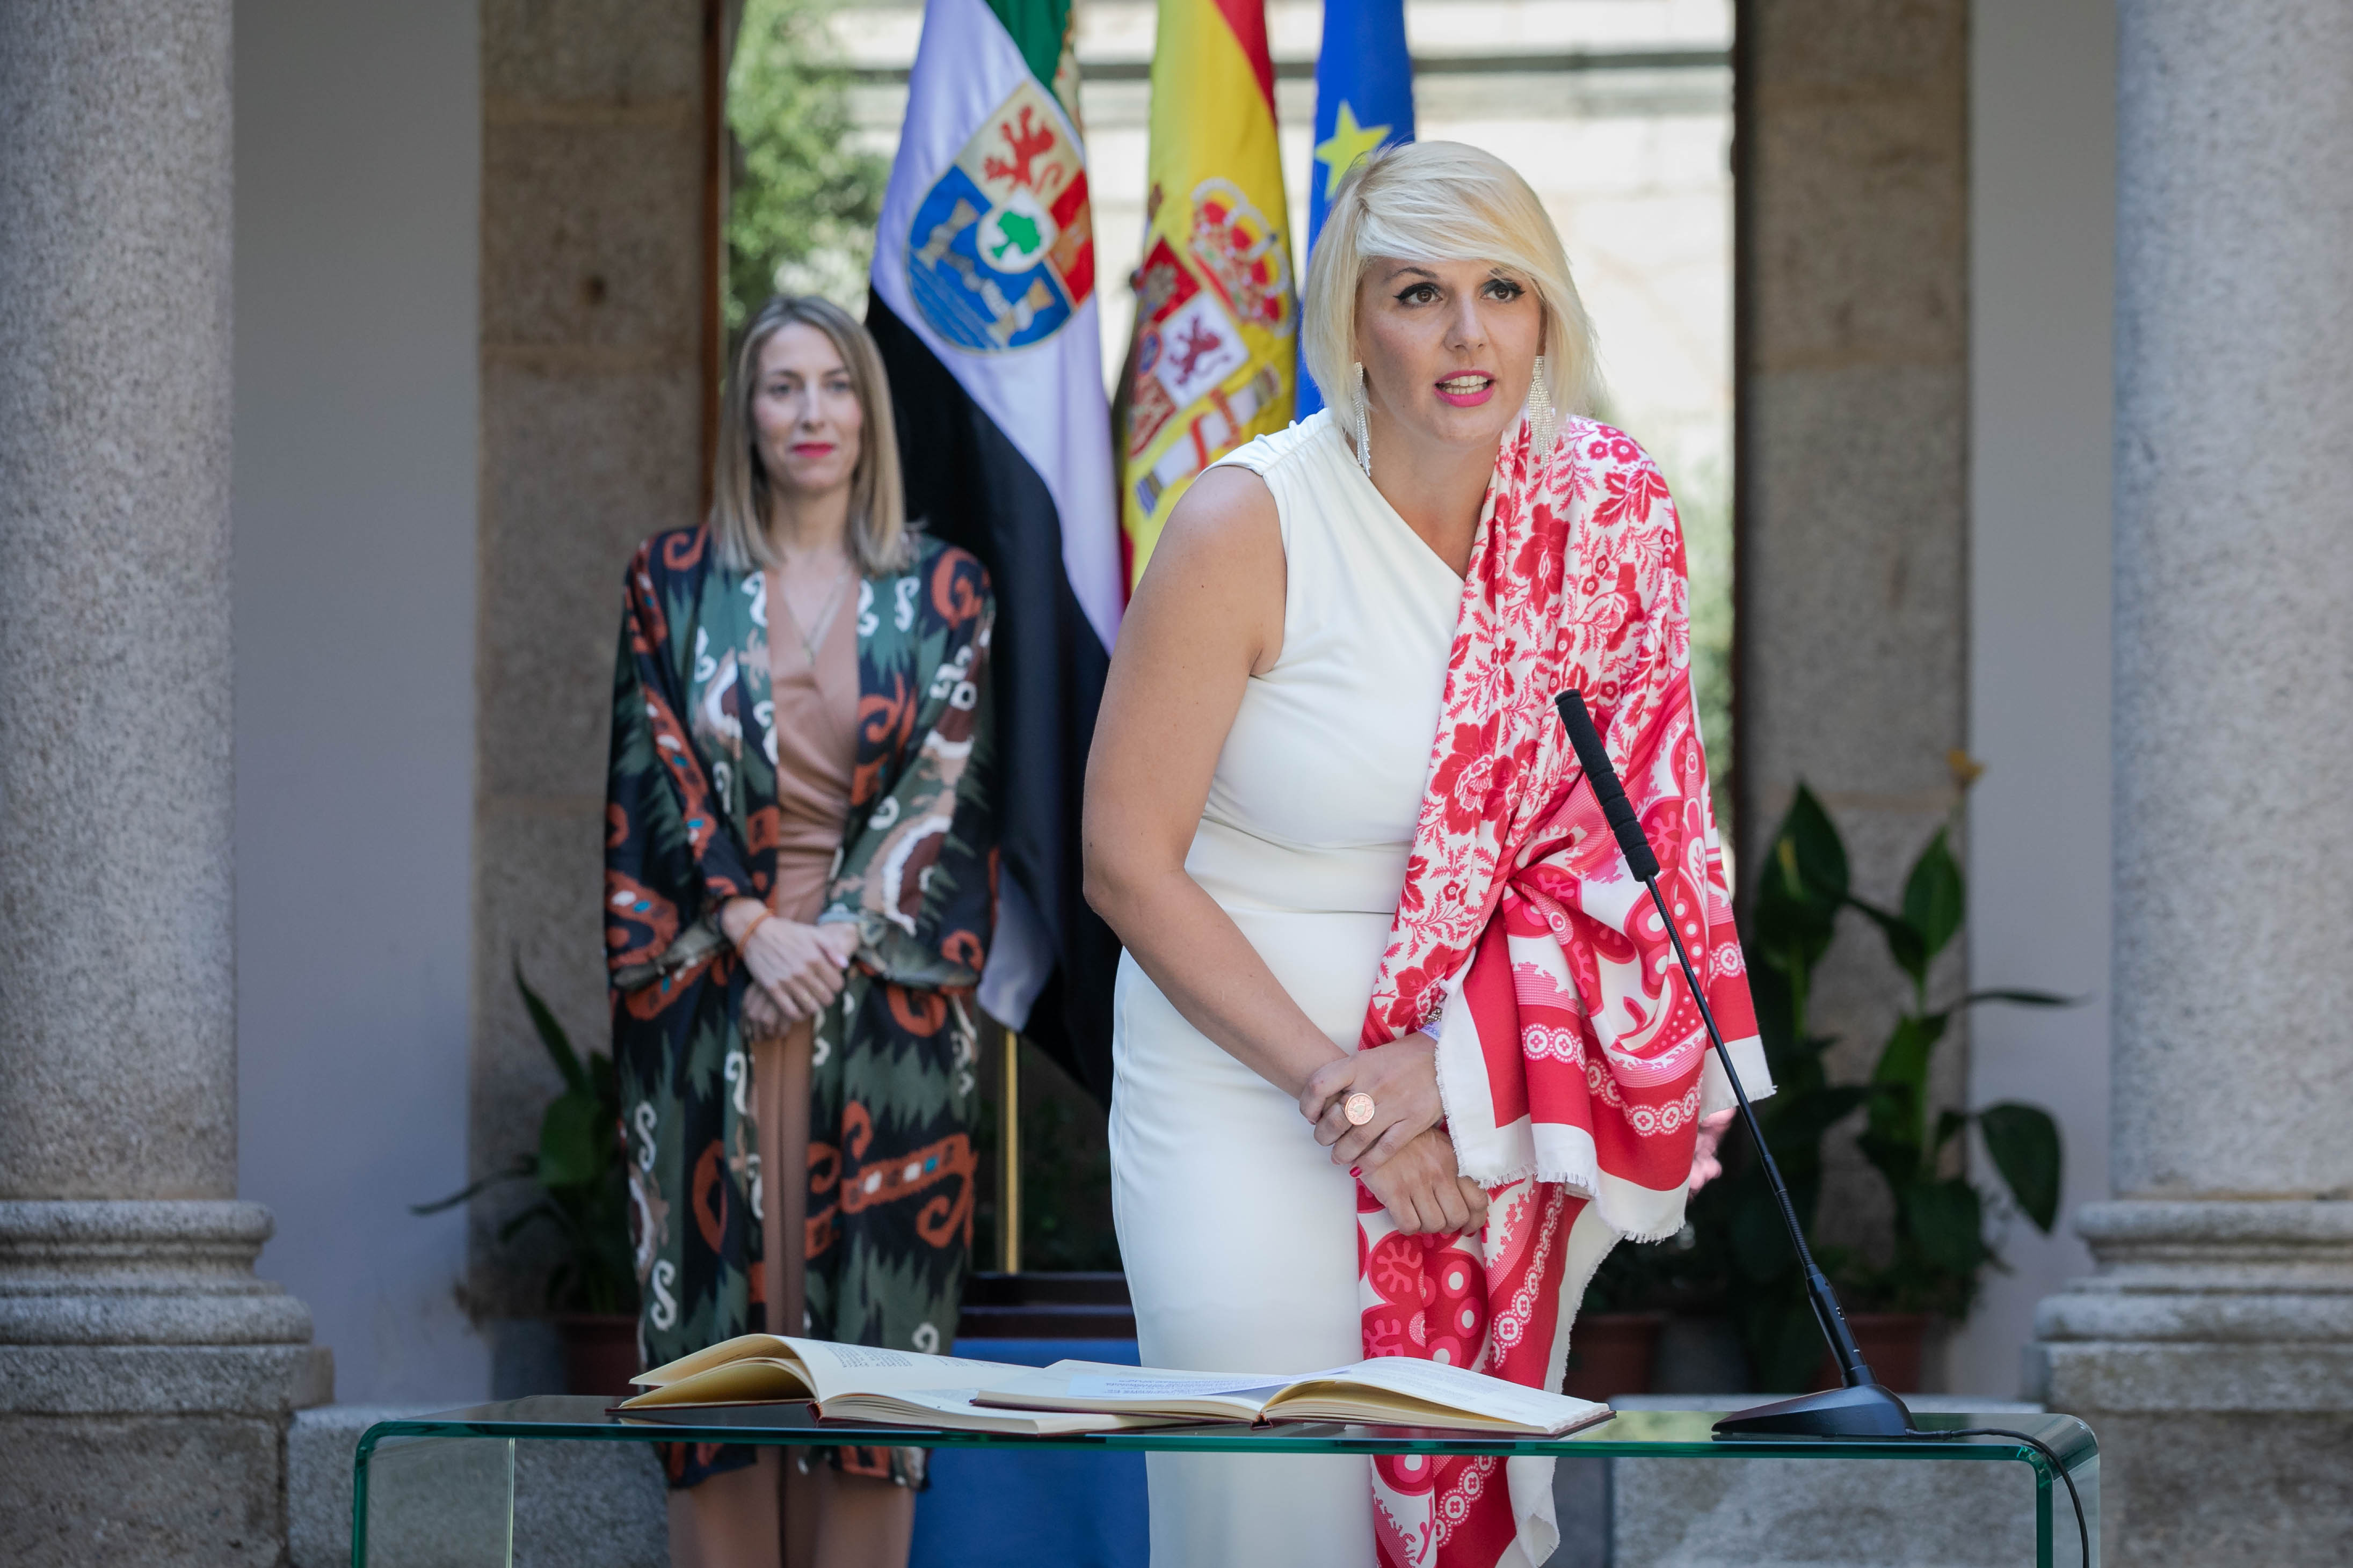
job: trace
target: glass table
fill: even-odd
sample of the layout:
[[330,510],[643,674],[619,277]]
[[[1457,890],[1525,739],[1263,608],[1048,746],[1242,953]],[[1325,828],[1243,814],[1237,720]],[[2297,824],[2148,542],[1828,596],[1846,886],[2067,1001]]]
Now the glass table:
[[[535,1442],[737,1443],[784,1447],[837,1444],[1112,1451],[1422,1454],[1651,1459],[1911,1460],[1944,1463],[2019,1463],[2032,1472],[2036,1568],[2080,1563],[2073,1510],[2057,1470],[2037,1447],[2011,1437],[1972,1436],[1933,1442],[1879,1439],[1714,1438],[1715,1412],[1652,1410],[1620,1411],[1609,1421],[1557,1439],[1512,1439],[1424,1429],[1288,1422],[1263,1428],[1220,1425],[1057,1437],[1014,1436],[815,1421],[803,1405],[718,1408],[642,1418],[614,1415],[599,1396],[539,1396],[374,1425],[355,1450],[353,1568],[505,1568],[515,1561],[516,1445]],[[2097,1446],[2089,1428],[2070,1415],[1919,1415],[1924,1430],[2005,1426],[2036,1438],[2057,1456],[2084,1502],[2094,1568],[2099,1552]]]

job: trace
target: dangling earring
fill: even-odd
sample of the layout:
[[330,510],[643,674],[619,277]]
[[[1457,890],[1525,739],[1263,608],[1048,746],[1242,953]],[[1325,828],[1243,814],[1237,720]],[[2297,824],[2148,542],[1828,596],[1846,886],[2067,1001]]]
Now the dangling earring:
[[1531,462],[1541,462],[1549,453],[1556,431],[1556,416],[1546,378],[1544,355],[1535,357],[1527,404],[1527,416],[1531,435]]
[[1356,424],[1356,448],[1359,464],[1367,480],[1371,479],[1371,469],[1365,369],[1360,361],[1354,363],[1354,392]]

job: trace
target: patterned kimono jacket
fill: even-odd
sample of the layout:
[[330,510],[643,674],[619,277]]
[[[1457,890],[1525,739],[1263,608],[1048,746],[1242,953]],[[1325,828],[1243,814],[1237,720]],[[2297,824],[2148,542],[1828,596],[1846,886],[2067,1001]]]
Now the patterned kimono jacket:
[[[815,1026],[807,1173],[763,1173],[742,1013],[748,973],[716,925],[726,900],[768,893],[779,839],[764,576],[721,567],[706,527],[656,536],[630,563],[617,670],[607,826],[606,931],[644,1360],[654,1365],[743,1332],[767,1331],[932,1352],[947,1350],[955,1327],[973,1226],[976,1031],[971,1000],[991,931],[996,861],[987,657],[994,612],[987,574],[968,553],[920,537],[913,569],[861,582],[855,611],[860,694],[850,814],[819,923],[855,922],[860,938],[841,994]],[[764,1174],[807,1181],[807,1327],[768,1322],[760,1284]],[[667,1465],[674,1486],[750,1462],[751,1449],[674,1447]],[[846,1468],[921,1481],[915,1451],[848,1450],[834,1457]]]

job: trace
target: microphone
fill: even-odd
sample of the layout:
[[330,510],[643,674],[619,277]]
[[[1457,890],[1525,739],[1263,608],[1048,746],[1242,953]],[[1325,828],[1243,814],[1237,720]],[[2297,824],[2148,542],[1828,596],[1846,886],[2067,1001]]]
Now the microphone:
[[1730,1083],[1799,1262],[1810,1308],[1841,1373],[1844,1387],[1730,1414],[1714,1425],[1716,1436],[1729,1437],[1752,1436],[1897,1436],[1912,1431],[1911,1413],[1897,1396],[1875,1382],[1856,1343],[1831,1286],[1811,1256],[1786,1185],[1723,1039],[1674,919],[1656,882],[1660,866],[1638,816],[1630,804],[1580,692],[1571,689],[1555,701],[1578,761],[1630,869],[1645,884],[1667,932],[1715,1053]]
[[1626,795],[1580,693],[1573,689],[1561,694],[1556,700],[1573,748],[1624,856],[1637,879],[1653,887],[1660,867],[1639,819]]

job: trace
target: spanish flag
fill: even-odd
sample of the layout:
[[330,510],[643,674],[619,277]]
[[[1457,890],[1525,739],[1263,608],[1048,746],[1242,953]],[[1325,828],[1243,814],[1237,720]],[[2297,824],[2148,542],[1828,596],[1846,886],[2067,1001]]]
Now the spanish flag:
[[1297,317],[1262,0],[1160,0],[1152,77],[1146,236],[1135,282],[1137,313],[1122,402],[1122,542],[1130,590],[1139,579],[1167,516],[1194,477],[1218,458],[1261,434],[1285,428],[1293,416]]

